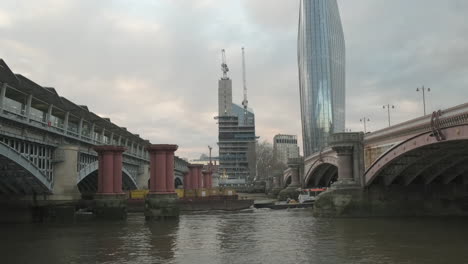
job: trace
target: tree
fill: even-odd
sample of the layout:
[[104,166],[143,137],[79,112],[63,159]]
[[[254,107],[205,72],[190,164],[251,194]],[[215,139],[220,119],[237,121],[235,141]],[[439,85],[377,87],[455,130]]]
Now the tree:
[[274,156],[273,148],[272,144],[265,140],[261,143],[257,143],[256,150],[256,157],[257,177],[257,181],[265,181],[271,176],[273,171],[278,169],[282,170],[286,167],[280,163],[275,161]]

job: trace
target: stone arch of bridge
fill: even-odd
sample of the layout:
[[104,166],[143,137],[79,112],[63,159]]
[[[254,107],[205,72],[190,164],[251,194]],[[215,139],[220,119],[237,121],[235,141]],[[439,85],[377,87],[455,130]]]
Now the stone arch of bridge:
[[304,181],[304,186],[311,187],[328,187],[332,181],[336,181],[338,174],[338,161],[337,157],[333,156],[325,156],[316,160],[307,170],[305,174]]
[[179,176],[175,176],[174,181],[174,186],[177,190],[177,188],[182,188],[183,186],[183,178]]
[[0,142],[0,193],[7,194],[43,194],[52,193],[52,179],[48,179],[46,175],[35,165],[29,160],[14,149]]
[[412,184],[422,184],[441,183],[443,184],[456,183],[468,184],[468,125],[459,125],[417,135],[393,147],[380,156],[365,172],[364,177],[366,186],[373,184],[382,184],[386,186],[394,184],[399,184],[405,186]]
[[[95,193],[97,190],[98,181],[98,177],[99,161],[94,162],[89,164],[85,167],[79,171],[78,175],[77,184],[80,192],[85,193]],[[131,190],[138,189],[138,186],[135,180],[131,175],[129,171],[122,167],[122,186],[123,190]]]
[[307,188],[314,187],[328,187],[332,184],[331,183],[336,181],[338,177],[338,168],[335,164],[327,163],[322,163],[315,167],[315,168],[310,174],[308,178],[307,177],[305,181],[305,185]]
[[285,188],[289,186],[291,184],[292,180],[292,176],[293,175],[289,174],[285,176],[283,182],[283,188]]

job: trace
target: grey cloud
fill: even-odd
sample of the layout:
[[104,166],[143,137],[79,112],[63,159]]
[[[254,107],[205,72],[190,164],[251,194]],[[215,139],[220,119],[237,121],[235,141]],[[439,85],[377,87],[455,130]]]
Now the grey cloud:
[[[25,75],[42,85],[56,87],[59,93],[77,103],[88,105],[92,111],[111,118],[115,122],[154,142],[173,142],[180,145],[179,155],[194,158],[207,151],[206,145],[217,145],[217,125],[213,118],[217,109],[217,81],[220,76],[220,49],[226,47],[235,102],[240,103],[242,99],[241,46],[246,46],[249,103],[256,113],[257,131],[262,140],[271,140],[274,133],[301,134],[296,53],[298,1],[283,0],[203,1],[69,1],[49,0],[45,2],[6,0],[0,8],[0,54],[14,71]],[[433,110],[465,102],[468,98],[468,62],[466,58],[468,43],[468,27],[465,22],[468,5],[466,1],[406,0],[339,0],[346,41],[347,63],[347,126],[354,131],[363,129],[358,119],[366,115],[372,119],[368,128],[375,130],[386,126],[386,111],[382,108],[382,104],[395,104],[397,108],[392,113],[393,122],[399,122],[421,115],[421,96],[414,89],[423,84],[433,89],[428,97],[428,109]]]

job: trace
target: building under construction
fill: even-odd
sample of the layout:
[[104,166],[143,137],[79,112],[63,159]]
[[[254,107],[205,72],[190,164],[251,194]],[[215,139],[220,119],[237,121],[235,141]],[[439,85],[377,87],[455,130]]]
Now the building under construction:
[[232,102],[232,80],[227,76],[228,68],[226,62],[224,49],[222,52],[222,69],[223,75],[218,84],[218,116],[214,118],[218,120],[219,133],[218,135],[219,157],[219,173],[220,177],[219,182],[219,186],[244,187],[254,181],[256,170],[256,156],[255,149],[256,145],[255,124],[255,116],[252,109],[248,107],[245,71],[245,66],[244,49],[242,48],[244,99],[241,106]]

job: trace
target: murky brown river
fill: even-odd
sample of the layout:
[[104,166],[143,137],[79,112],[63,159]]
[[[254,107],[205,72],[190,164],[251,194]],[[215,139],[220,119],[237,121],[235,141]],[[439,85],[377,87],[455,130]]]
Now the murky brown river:
[[266,209],[229,213],[216,212],[182,215],[179,221],[146,223],[142,214],[130,214],[126,222],[94,222],[71,224],[60,224],[0,225],[1,238],[0,243],[1,263],[208,263],[407,263],[468,263],[468,218],[405,218],[349,219],[317,219],[312,217],[312,212],[308,209],[301,209],[274,211]]

